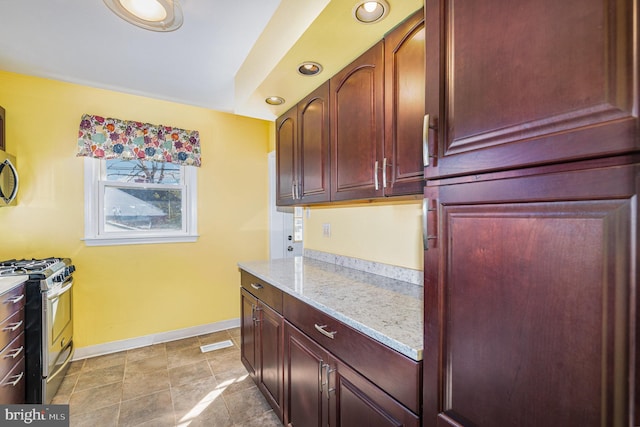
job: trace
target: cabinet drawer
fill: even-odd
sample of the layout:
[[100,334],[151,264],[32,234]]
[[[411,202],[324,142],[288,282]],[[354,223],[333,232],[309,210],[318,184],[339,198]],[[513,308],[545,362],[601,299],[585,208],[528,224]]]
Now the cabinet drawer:
[[0,352],[0,378],[4,378],[5,375],[11,370],[15,363],[20,359],[24,357],[24,333],[20,333],[15,339]]
[[[421,362],[414,361],[307,304],[288,294],[284,294],[283,301],[284,317],[290,322],[318,343],[389,394],[416,414],[420,414],[421,386]],[[318,330],[323,329],[325,333]]]
[[0,324],[0,349],[3,349],[24,331],[24,310],[20,310],[12,315],[1,323]]
[[24,307],[25,301],[25,285],[21,284],[10,290],[0,295],[0,321],[2,321]]
[[15,364],[11,370],[0,382],[0,404],[21,404],[25,402],[25,374],[24,370],[25,366],[25,359],[23,357]]
[[283,294],[281,290],[258,278],[242,270],[241,271],[241,283],[243,288],[263,302],[268,305],[280,314],[282,314],[283,300]]

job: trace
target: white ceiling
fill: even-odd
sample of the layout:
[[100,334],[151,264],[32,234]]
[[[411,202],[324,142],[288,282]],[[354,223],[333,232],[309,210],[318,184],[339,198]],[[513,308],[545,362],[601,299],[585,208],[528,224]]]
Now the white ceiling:
[[[422,0],[391,0],[391,14],[379,24],[361,25],[351,18],[351,9],[357,0],[180,0],[184,15],[184,25],[174,32],[162,33],[144,30],[125,22],[110,11],[101,0],[0,0],[0,70],[54,79],[270,120],[276,117],[378,40],[391,28],[422,5]],[[323,63],[324,70],[321,75],[310,78],[297,75],[296,66],[307,59]],[[281,95],[288,102],[279,108],[266,105],[263,100],[269,95]]]

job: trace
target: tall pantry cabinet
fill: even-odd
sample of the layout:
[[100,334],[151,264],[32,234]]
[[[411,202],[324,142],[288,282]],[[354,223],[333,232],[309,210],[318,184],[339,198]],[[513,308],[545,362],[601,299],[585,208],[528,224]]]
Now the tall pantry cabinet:
[[640,186],[640,145],[638,114],[638,6],[634,0],[596,0],[476,1],[426,0],[426,112],[424,133],[427,141],[424,213],[425,271],[425,342],[423,404],[423,426],[525,427],[550,426],[640,426],[637,386],[638,330],[638,193]]

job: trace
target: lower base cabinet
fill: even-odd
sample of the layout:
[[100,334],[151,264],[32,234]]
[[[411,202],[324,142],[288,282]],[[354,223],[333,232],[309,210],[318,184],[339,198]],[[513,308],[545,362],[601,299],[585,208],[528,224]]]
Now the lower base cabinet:
[[416,427],[420,425],[420,418],[383,391],[285,320],[285,425],[292,427],[320,427],[329,426],[358,427],[362,426],[375,427]]
[[20,284],[1,294],[0,299],[0,404],[24,404],[26,399],[25,388],[25,364],[24,351],[25,347],[24,330],[24,322],[25,284]]
[[260,390],[281,420],[283,412],[282,408],[283,394],[282,367],[283,318],[280,314],[262,301],[242,288],[241,293],[241,336],[241,360]]
[[419,385],[422,374],[422,362],[415,361],[354,330],[330,316],[246,272],[241,270],[242,283],[241,294],[241,359],[255,383],[286,427],[418,427],[420,423],[420,403],[422,398]]

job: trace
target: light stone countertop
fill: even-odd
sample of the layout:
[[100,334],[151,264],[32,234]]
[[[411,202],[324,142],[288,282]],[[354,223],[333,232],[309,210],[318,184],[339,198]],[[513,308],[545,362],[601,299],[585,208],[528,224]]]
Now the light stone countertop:
[[4,293],[10,290],[16,286],[28,280],[28,275],[19,275],[17,276],[12,276],[0,277],[0,294]]
[[237,263],[240,268],[308,304],[412,359],[417,361],[422,360],[423,342],[423,287],[418,285],[306,257],[297,257],[284,259],[243,262]]

